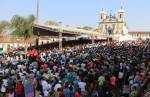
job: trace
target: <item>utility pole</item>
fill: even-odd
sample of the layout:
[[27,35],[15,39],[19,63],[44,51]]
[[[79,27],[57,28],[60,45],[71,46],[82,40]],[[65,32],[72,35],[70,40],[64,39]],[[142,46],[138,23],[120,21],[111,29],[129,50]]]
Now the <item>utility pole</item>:
[[[38,24],[39,22],[39,0],[36,0],[36,22],[34,23]],[[40,40],[39,36],[40,38],[40,34],[38,30],[37,30],[36,43],[35,42],[36,46],[36,49],[38,52],[39,48],[38,49],[39,46],[39,38]]]
[[58,31],[59,33],[58,38],[59,42],[58,40],[59,44],[59,48],[62,52],[62,35],[63,31],[62,22],[59,22],[60,29]]
[[39,0],[35,0],[37,1],[36,4],[37,2],[36,7],[37,7],[36,10],[36,24],[38,24],[39,20]]
[[59,30],[59,48],[62,52],[62,35],[63,31],[61,27]]

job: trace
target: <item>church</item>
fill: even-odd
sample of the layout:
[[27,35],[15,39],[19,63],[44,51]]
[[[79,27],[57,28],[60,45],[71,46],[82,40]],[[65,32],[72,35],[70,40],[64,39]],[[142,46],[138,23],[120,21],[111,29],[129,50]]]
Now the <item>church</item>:
[[129,32],[128,29],[127,22],[126,24],[125,17],[125,10],[123,8],[122,6],[118,11],[117,15],[112,15],[111,11],[110,14],[107,14],[104,10],[103,8],[100,12],[100,17],[98,29],[98,32],[107,36],[107,38],[110,38],[114,40],[121,40],[119,41],[128,40],[135,40],[141,38],[141,39],[145,39],[150,38],[150,32]]

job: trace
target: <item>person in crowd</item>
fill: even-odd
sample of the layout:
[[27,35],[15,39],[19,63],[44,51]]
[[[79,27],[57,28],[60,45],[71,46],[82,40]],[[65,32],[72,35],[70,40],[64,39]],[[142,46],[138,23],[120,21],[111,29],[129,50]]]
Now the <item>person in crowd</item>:
[[7,76],[4,76],[3,80],[2,78],[1,90],[2,96],[5,96],[7,91],[8,83],[7,84],[8,81]]
[[82,97],[81,93],[81,89],[79,88],[77,89],[76,89],[75,93],[75,97]]
[[24,85],[23,84],[21,80],[19,79],[17,79],[15,90],[15,97],[25,97]]
[[29,76],[28,74],[24,82],[25,96],[26,97],[34,97],[34,93],[32,81],[30,74]]

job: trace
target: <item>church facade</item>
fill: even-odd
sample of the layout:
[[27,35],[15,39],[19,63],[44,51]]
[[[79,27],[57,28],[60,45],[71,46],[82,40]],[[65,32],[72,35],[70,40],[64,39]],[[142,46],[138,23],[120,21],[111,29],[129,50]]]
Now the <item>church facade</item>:
[[123,8],[124,7],[121,7],[118,12],[116,16],[111,13],[109,15],[107,14],[106,13],[103,9],[100,11],[100,20],[98,30],[98,32],[105,34],[107,37],[110,37],[117,40],[123,39],[127,37],[128,35],[128,29],[127,25],[125,21],[125,12]]
[[127,22],[126,24],[125,17],[125,12],[122,6],[118,11],[117,15],[112,15],[112,13],[108,14],[107,14],[104,10],[103,8],[100,12],[100,17],[98,29],[98,32],[104,34],[106,36],[108,37],[106,38],[112,38],[114,40],[134,40],[140,38],[144,39],[149,38],[150,38],[150,31],[149,33],[147,32],[148,33],[134,32],[129,32],[128,29]]

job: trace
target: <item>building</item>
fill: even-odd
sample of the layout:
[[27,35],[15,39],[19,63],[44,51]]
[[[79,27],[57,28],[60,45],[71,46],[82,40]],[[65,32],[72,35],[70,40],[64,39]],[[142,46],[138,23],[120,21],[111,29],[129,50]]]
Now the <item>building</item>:
[[116,40],[124,39],[127,35],[128,37],[128,30],[127,25],[125,21],[125,12],[123,8],[124,7],[121,7],[118,12],[117,16],[114,15],[113,16],[111,12],[108,16],[106,13],[103,9],[100,11],[100,20],[98,30],[99,32],[105,34],[109,37],[113,38],[114,39],[118,39]]
[[145,39],[150,39],[150,31],[132,31],[134,32],[129,32],[130,37],[135,40],[140,39],[147,40]]
[[140,31],[134,32],[129,32],[128,29],[127,24],[125,20],[125,10],[123,8],[122,6],[118,11],[117,15],[112,15],[112,13],[108,14],[107,15],[103,8],[100,12],[100,19],[98,28],[98,32],[105,34],[107,37],[108,38],[112,38],[114,40],[121,40],[119,41],[126,40],[135,40],[140,38],[141,39],[145,39],[150,38],[150,32],[138,32]]
[[24,42],[23,39],[24,41],[23,37],[19,37],[8,35],[2,36],[4,35],[0,35],[0,49],[4,51],[8,51],[7,50],[21,47],[24,45]]

